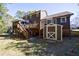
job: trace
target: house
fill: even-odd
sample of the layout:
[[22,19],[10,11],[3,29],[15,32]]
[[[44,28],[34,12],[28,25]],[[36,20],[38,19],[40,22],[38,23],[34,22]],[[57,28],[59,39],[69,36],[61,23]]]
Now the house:
[[70,18],[72,14],[73,16],[73,13],[66,11],[65,12],[55,13],[57,14],[50,15],[42,19],[44,20],[45,24],[53,23],[54,24],[58,24],[63,26],[63,35],[65,36],[69,36],[70,34]]
[[68,36],[70,33],[70,16],[74,14],[72,13],[67,11],[58,13],[52,15],[48,15],[46,11],[44,10],[37,10],[39,11],[35,11],[24,16],[23,15],[23,20],[28,21],[30,22],[24,27],[26,29],[30,31],[28,32],[27,30],[28,34],[28,35],[37,36],[39,35],[39,37],[43,37],[43,28],[48,24],[58,24],[63,26],[63,30],[62,28],[63,32],[63,35]]
[[30,24],[29,22],[29,28],[32,32],[34,35],[34,36],[39,35],[39,36],[43,35],[43,26],[45,25],[41,23],[43,22],[42,19],[47,16],[47,12],[44,10],[39,10],[34,12],[33,13],[32,11],[31,16],[29,14],[24,16],[23,19],[25,20],[29,20]]
[[36,32],[39,32],[39,35],[43,33],[43,29],[45,25],[50,23],[63,25],[63,34],[64,36],[68,36],[70,33],[70,18],[72,14],[73,16],[73,13],[66,11],[58,13],[51,15],[47,15],[47,13],[44,9],[43,11],[39,10],[38,12],[37,10],[38,16],[39,17],[37,17],[33,15],[30,19],[30,21],[32,21],[31,25],[32,24],[35,24],[36,22],[37,26],[36,28],[38,28],[38,31]]

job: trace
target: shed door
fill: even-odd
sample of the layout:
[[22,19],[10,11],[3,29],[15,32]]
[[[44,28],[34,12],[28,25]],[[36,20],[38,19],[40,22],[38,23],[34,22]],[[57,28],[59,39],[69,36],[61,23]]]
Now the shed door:
[[56,27],[52,25],[51,26],[47,26],[46,29],[46,38],[49,39],[56,40]]

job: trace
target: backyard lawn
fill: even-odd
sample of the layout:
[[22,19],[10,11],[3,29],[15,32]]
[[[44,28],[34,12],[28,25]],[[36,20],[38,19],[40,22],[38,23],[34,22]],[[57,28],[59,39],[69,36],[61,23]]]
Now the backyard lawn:
[[71,31],[71,35],[75,36],[79,36],[79,29],[74,29]]
[[13,43],[14,41],[14,43],[18,41],[14,40],[10,40],[12,39],[5,40],[5,38],[0,38],[0,55],[3,56],[7,55],[10,56],[8,55],[15,56],[20,55],[24,55],[22,52],[12,45]]
[[[38,43],[40,42],[36,43],[32,42],[33,43],[30,42],[29,44],[27,40],[14,39],[10,38],[0,37],[0,56],[7,56],[5,55],[10,56],[19,56],[32,55],[37,55],[38,53],[36,52],[40,52],[37,50],[43,47]],[[45,46],[45,45],[44,44],[44,46]]]
[[29,41],[25,40],[21,40],[16,38],[16,39],[5,37],[0,37],[0,56],[30,56],[28,55],[33,56],[31,55],[36,56],[36,55],[39,56],[47,56],[45,55],[50,56],[56,56],[54,55],[61,56],[65,56],[63,55],[67,56],[71,55],[76,56],[74,55],[79,55],[79,37],[71,37],[71,39],[68,37],[62,38],[65,39],[61,42],[58,42],[54,41],[51,43],[44,41],[41,40],[37,38],[31,38]]

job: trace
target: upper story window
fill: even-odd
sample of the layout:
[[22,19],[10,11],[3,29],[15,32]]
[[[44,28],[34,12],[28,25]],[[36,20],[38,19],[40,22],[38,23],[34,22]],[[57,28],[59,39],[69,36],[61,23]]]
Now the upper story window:
[[47,24],[53,23],[52,22],[52,20],[47,20]]
[[49,19],[46,19],[46,24],[48,24],[52,23],[52,19],[51,18],[47,18]]
[[57,24],[56,19],[52,19],[52,21],[50,18],[48,21],[47,19],[47,24],[56,24],[56,22]]
[[66,21],[66,17],[61,17],[61,23],[66,23],[67,19]]

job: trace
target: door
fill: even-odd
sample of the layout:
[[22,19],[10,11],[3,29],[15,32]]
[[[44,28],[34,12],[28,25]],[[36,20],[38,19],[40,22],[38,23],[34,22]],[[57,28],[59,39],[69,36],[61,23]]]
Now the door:
[[53,25],[47,25],[46,28],[46,38],[49,39],[56,40],[56,27],[53,23]]

